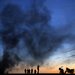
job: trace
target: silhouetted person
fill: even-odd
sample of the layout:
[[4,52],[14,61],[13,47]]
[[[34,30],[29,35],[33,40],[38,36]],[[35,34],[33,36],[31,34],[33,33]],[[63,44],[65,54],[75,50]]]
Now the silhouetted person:
[[31,69],[31,74],[33,74],[33,69]]
[[60,72],[60,74],[64,74],[64,70],[61,68],[59,68]]
[[38,64],[37,69],[37,73],[39,73],[39,68],[40,66]]
[[70,69],[66,67],[65,75],[67,73],[71,74],[74,74],[74,69]]
[[30,69],[27,69],[27,74],[30,74]]
[[36,74],[36,68],[34,71],[34,74]]
[[26,71],[27,71],[26,69],[24,70],[25,72],[26,75]]

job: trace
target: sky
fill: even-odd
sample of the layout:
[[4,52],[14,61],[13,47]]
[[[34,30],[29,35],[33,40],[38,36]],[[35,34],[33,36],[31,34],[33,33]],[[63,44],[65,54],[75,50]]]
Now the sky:
[[[46,71],[45,69],[46,73],[47,71],[52,69],[54,72],[57,72],[59,67],[63,66],[64,70],[66,66],[71,67],[69,68],[74,68],[75,58],[75,42],[74,44],[75,38],[75,0],[46,0],[45,5],[49,11],[50,17],[51,15],[51,20],[49,22],[50,25],[54,28],[56,33],[58,34],[56,35],[62,35],[60,36],[67,35],[68,35],[68,38],[64,39],[63,41],[58,48],[56,48],[52,55],[48,56],[44,63],[45,64],[41,66],[45,66],[48,70]],[[15,4],[19,6],[23,12],[24,12],[29,9],[32,2],[32,0],[0,0],[0,14],[5,6],[6,5],[9,3],[10,5],[10,3]],[[3,49],[2,37],[0,40],[0,55],[2,58],[3,52],[4,47]],[[0,32],[2,29],[2,24],[0,24]],[[22,56],[24,52],[23,52],[20,54],[20,57],[24,58],[22,57],[24,56]],[[21,47],[23,47],[22,45]]]

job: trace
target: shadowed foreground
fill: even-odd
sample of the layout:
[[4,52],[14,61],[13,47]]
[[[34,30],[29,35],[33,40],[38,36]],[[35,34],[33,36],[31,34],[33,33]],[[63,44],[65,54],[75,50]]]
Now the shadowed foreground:
[[[75,74],[59,74],[59,73],[39,73],[39,74],[24,74],[24,73],[19,73],[19,74],[22,74],[22,75],[75,75]],[[14,75],[14,74],[11,74],[11,75]],[[18,73],[17,73],[18,74]]]

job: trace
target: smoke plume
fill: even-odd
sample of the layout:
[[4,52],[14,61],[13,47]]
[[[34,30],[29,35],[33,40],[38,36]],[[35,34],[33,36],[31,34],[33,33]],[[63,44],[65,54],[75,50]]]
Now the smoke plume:
[[[26,60],[27,58],[27,57],[24,53],[24,60],[19,54],[19,50],[15,49],[15,50],[13,49],[19,47],[19,45],[18,45],[20,40],[23,40],[24,43],[20,44],[21,46],[24,45],[24,47],[20,49],[20,52],[28,52],[28,56],[29,55],[36,61],[37,61],[37,63],[44,61],[45,61],[45,60],[48,56],[52,55],[52,54],[54,51],[55,50],[60,46],[63,41],[68,36],[63,35],[59,35],[53,28],[49,23],[50,19],[51,21],[51,17],[50,13],[47,9],[44,4],[44,1],[42,0],[33,0],[32,4],[30,9],[24,12],[16,5],[12,4],[7,4],[3,10],[1,14],[1,20],[3,27],[3,28],[0,35],[1,35],[4,47],[3,60],[1,62],[1,72],[4,73],[4,72],[7,68],[12,67],[12,66],[20,61]],[[36,62],[34,63],[36,64]]]

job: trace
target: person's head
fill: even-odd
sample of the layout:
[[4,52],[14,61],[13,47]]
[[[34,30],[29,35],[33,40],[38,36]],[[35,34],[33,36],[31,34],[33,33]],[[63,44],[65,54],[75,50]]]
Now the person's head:
[[61,70],[61,68],[58,69]]

